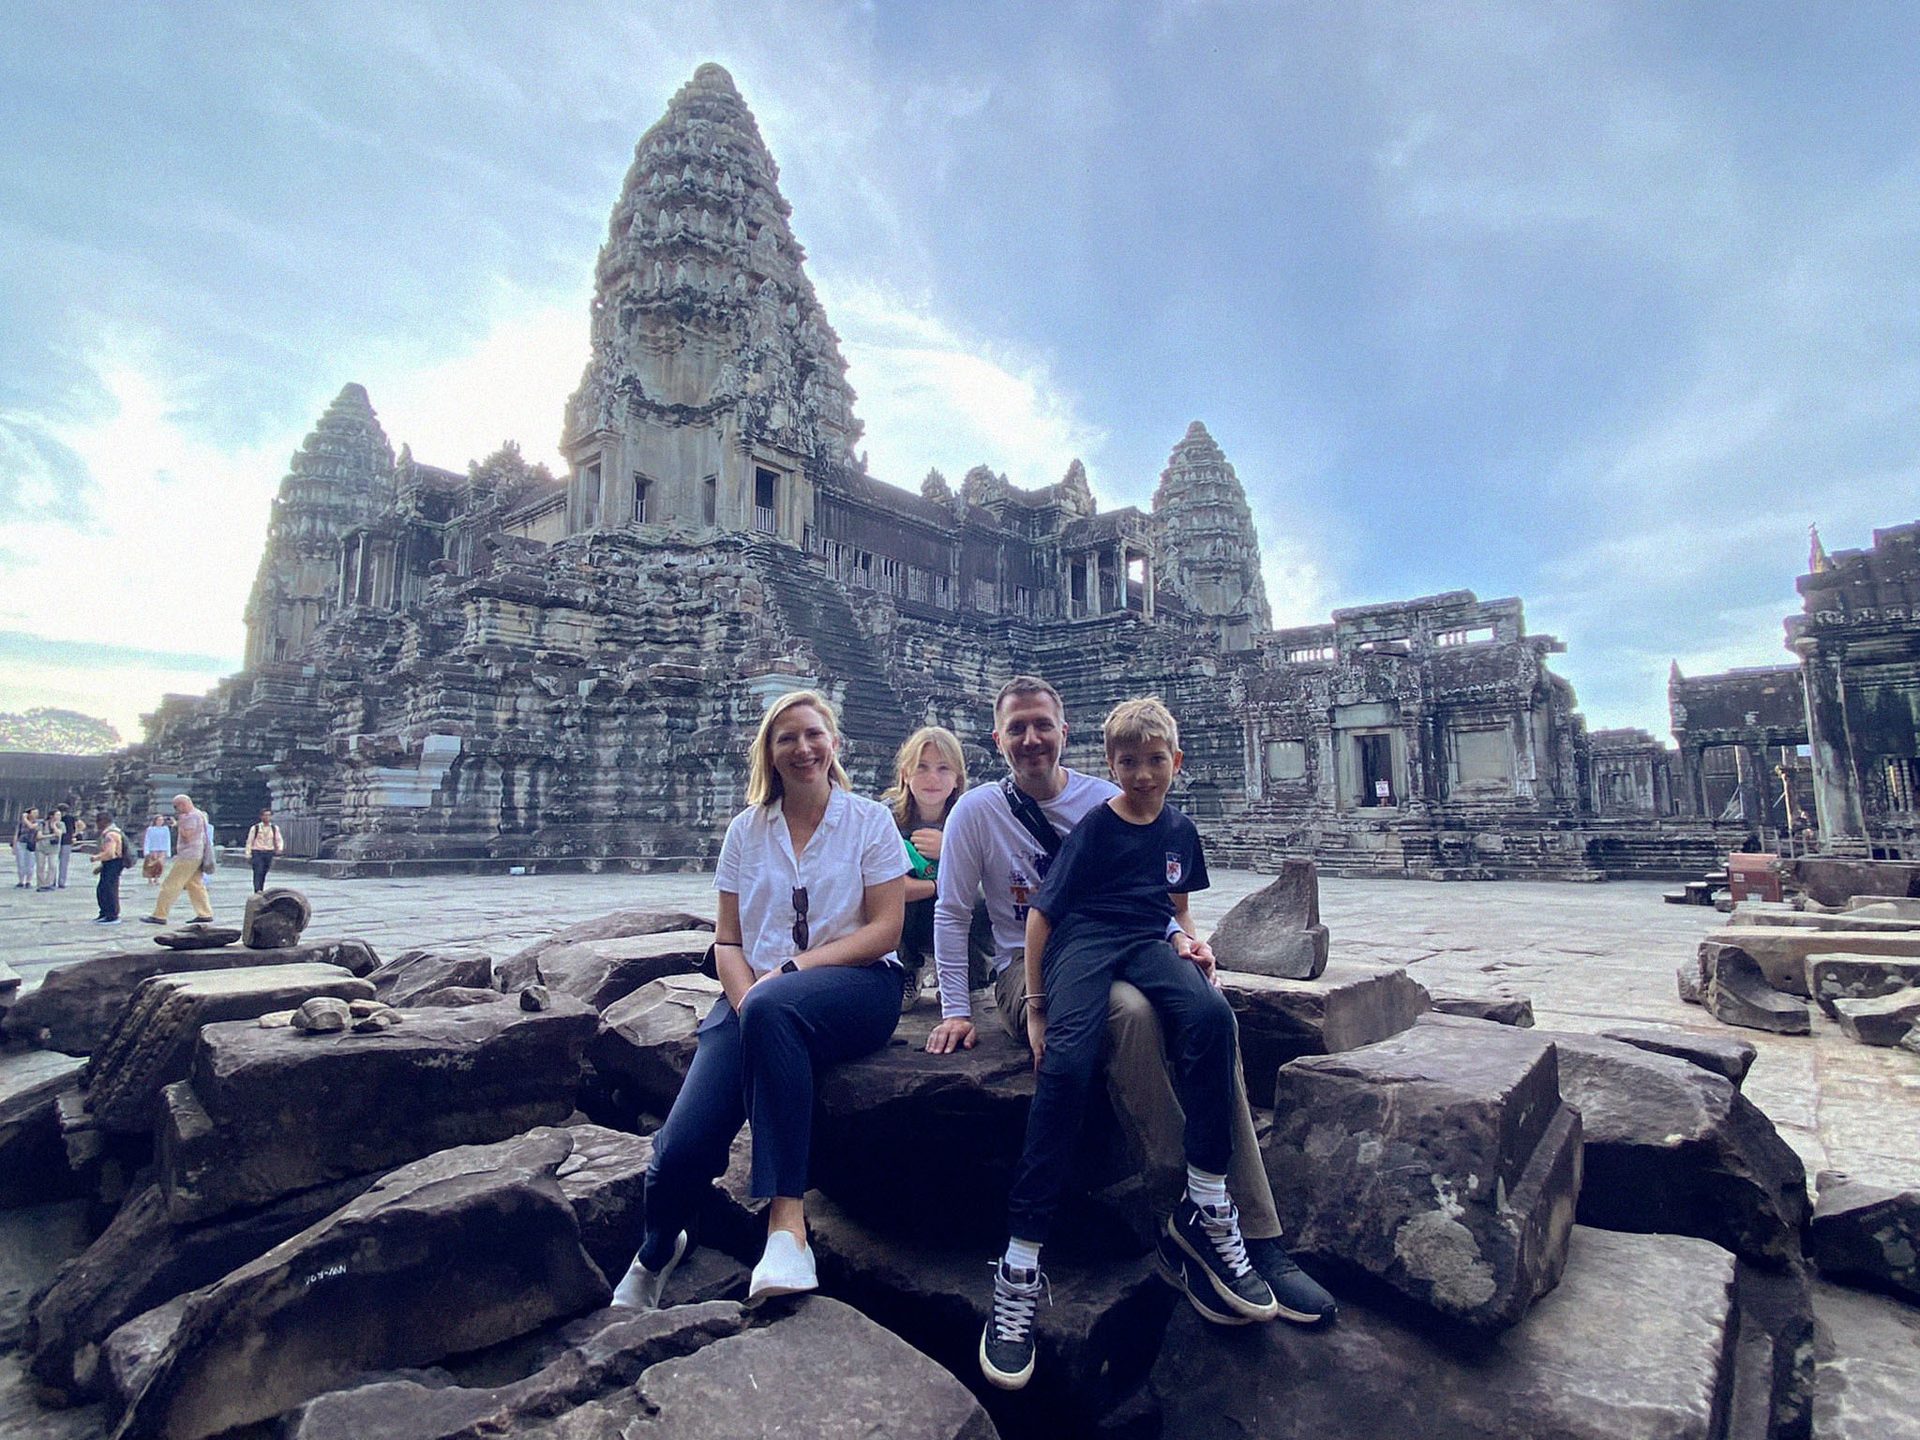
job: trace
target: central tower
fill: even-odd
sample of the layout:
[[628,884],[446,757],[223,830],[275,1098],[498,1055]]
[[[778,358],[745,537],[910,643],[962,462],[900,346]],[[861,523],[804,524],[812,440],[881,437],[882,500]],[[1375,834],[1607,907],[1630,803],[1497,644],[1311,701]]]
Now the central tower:
[[726,69],[705,63],[672,99],[664,116],[639,141],[597,263],[589,364],[567,408],[562,447],[569,464],[568,531],[669,520],[765,533],[798,545],[813,511],[813,485],[821,470],[848,468],[860,431],[839,345],[804,271],[804,252],[789,228],[790,207],[778,191],[778,170]]

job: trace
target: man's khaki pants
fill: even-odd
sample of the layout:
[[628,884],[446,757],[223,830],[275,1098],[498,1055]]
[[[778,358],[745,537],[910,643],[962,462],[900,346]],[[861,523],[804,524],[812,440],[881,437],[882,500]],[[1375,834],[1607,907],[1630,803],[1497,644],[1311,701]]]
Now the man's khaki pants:
[[197,918],[205,920],[212,918],[212,910],[200,871],[200,858],[196,856],[174,860],[166,875],[152,912],[156,916],[164,920],[173,904],[184,888]]
[[[1160,1020],[1143,993],[1129,982],[1115,981],[1109,996],[1107,1079],[1110,1098],[1130,1144],[1143,1162],[1149,1202],[1160,1220],[1169,1215],[1187,1186],[1184,1153],[1185,1116],[1171,1081]],[[1227,1177],[1228,1190],[1239,1209],[1242,1234],[1249,1239],[1276,1239],[1283,1233],[1260,1152],[1241,1065],[1233,1065],[1233,1156]],[[995,992],[1002,1024],[1017,1043],[1026,1047],[1026,967],[1019,953],[995,978]]]

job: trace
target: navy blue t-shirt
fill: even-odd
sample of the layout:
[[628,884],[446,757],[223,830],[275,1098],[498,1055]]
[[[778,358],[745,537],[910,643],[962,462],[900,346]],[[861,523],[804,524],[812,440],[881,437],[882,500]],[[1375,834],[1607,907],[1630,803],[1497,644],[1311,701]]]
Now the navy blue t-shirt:
[[1174,914],[1170,894],[1204,890],[1209,884],[1200,837],[1191,821],[1170,804],[1148,825],[1138,825],[1121,818],[1108,803],[1096,806],[1068,836],[1030,903],[1048,917],[1056,932],[1083,919],[1162,936]]

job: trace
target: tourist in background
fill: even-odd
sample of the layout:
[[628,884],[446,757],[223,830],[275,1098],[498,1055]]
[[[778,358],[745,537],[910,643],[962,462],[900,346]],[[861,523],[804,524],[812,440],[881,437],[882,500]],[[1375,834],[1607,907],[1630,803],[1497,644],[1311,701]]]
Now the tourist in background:
[[257,822],[250,829],[246,843],[246,849],[252,870],[254,894],[263,892],[268,874],[275,857],[284,851],[284,842],[281,832],[274,822],[271,808],[260,810]]
[[730,822],[718,861],[715,966],[724,992],[699,1027],[695,1056],[666,1122],[656,1134],[645,1186],[645,1231],[637,1255],[613,1297],[614,1305],[653,1309],[688,1242],[686,1227],[728,1161],[731,1142],[746,1121],[752,1122],[752,1195],[769,1199],[766,1249],[752,1273],[748,1301],[818,1288],[804,1213],[817,1067],[872,1052],[886,1043],[899,1019],[900,972],[894,950],[900,936],[906,858],[886,808],[852,794],[838,758],[839,736],[831,705],[815,692],[798,690],[770,705],[752,745],[746,808]]
[[71,858],[75,844],[83,836],[85,827],[79,816],[77,807],[69,811],[63,807],[55,812],[61,828],[61,835],[59,848],[57,888],[66,888]]
[[173,833],[163,816],[155,815],[145,831],[142,847],[143,857],[143,874],[150,885],[159,885],[172,854]]
[[96,895],[98,914],[94,923],[104,925],[121,923],[119,885],[128,857],[126,836],[114,822],[110,812],[103,810],[96,813],[95,823],[98,838],[94,859],[95,870],[97,874]]
[[34,882],[38,811],[31,807],[23,812],[16,823],[13,840],[13,844],[16,867],[16,888],[31,889]]
[[202,865],[210,859],[212,844],[211,828],[204,813],[195,808],[189,795],[175,795],[172,806],[176,820],[178,840],[173,859],[155,902],[154,912],[141,918],[147,923],[164,924],[173,903],[184,889],[194,909],[197,920],[203,923],[214,918],[202,876]]
[[36,830],[37,888],[39,892],[50,892],[57,888],[58,867],[62,830],[60,823],[61,811],[58,806],[47,817],[39,821]]
[[[880,797],[890,808],[904,844],[910,868],[905,884],[905,910],[898,956],[904,969],[901,1011],[910,1010],[917,1001],[922,970],[933,958],[935,893],[943,830],[949,813],[968,784],[963,751],[957,737],[945,727],[927,726],[915,731],[896,753],[895,785]],[[970,987],[977,990],[987,983],[993,949],[991,923],[983,902],[975,905],[969,936]]]

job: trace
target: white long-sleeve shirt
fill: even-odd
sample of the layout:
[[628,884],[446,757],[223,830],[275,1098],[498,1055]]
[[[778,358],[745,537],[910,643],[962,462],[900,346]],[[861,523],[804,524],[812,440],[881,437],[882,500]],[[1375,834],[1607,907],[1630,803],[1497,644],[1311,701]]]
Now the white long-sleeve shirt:
[[[970,1018],[967,938],[976,895],[984,898],[992,924],[994,944],[993,970],[998,974],[1024,949],[1027,900],[1038,887],[1048,858],[1043,848],[1014,815],[997,780],[966,791],[957,801],[946,823],[938,872],[934,930],[935,956],[943,1018]],[[1038,802],[1043,815],[1064,839],[1092,809],[1118,793],[1118,787],[1105,780],[1066,769],[1066,783],[1056,797]]]

